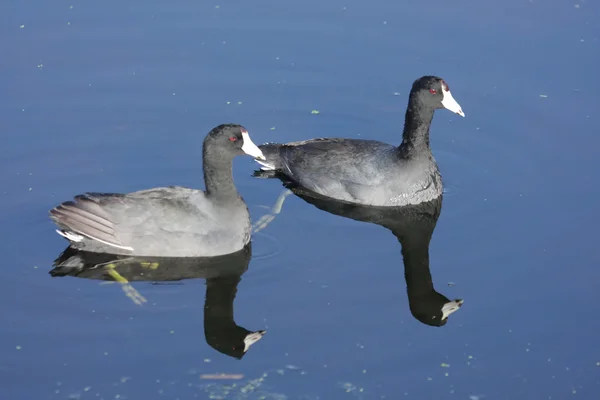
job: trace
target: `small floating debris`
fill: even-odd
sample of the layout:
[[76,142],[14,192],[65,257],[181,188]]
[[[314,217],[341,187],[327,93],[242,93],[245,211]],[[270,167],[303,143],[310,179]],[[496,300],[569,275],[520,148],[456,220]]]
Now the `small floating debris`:
[[316,114],[320,114],[320,111],[315,109],[314,108],[311,112],[311,114],[318,115]]
[[199,379],[234,379],[238,380],[243,378],[245,376],[242,374],[228,374],[223,373],[219,374],[202,374]]
[[442,361],[441,366],[441,367],[445,368],[449,368],[450,366],[450,364],[444,363]]
[[354,391],[357,389],[356,385],[353,384],[349,382],[342,382],[341,384],[340,382],[340,387],[347,393],[349,393]]
[[547,98],[548,96],[549,95],[541,94],[538,96],[541,98]]

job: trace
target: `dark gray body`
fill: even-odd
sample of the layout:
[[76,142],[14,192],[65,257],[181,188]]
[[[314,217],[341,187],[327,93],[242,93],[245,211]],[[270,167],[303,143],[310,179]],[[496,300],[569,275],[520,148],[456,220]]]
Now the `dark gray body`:
[[[204,191],[175,186],[145,190],[126,194],[111,194],[89,193],[75,197],[75,202],[66,202],[51,211],[51,217],[61,229],[84,234],[81,242],[71,242],[74,248],[87,251],[144,256],[183,257],[197,257],[222,255],[241,250],[251,239],[251,224],[248,209],[243,199],[239,197],[220,202],[209,199]],[[114,246],[131,247],[133,251]],[[112,244],[101,243],[96,238]],[[95,240],[85,236],[90,234]]]
[[402,157],[398,147],[372,140],[329,138],[282,144],[266,144],[259,146],[266,158],[267,162],[260,162],[267,169],[273,169],[283,174],[300,185],[321,195],[335,199],[364,205],[381,206],[399,206],[422,203],[438,198],[443,192],[441,175],[431,151],[422,151],[408,157]]
[[91,252],[138,256],[177,257],[209,257],[233,253],[240,250],[249,243],[251,235],[251,222],[247,205],[237,191],[232,177],[232,161],[235,156],[244,154],[244,146],[258,150],[248,137],[244,139],[247,132],[242,126],[235,124],[224,124],[215,128],[206,136],[203,146],[203,168],[206,191],[176,186],[154,188],[125,194],[113,193],[88,193],[76,196],[73,201],[67,201],[50,210],[50,217],[60,229],[58,233],[68,239],[74,248]]
[[341,201],[368,206],[402,206],[419,204],[436,199],[443,193],[442,178],[430,147],[429,138],[430,126],[436,109],[447,108],[464,117],[464,113],[452,96],[447,84],[443,79],[433,76],[423,76],[415,81],[410,92],[406,111],[401,143],[398,147],[373,140],[334,138],[323,138],[283,144],[267,143],[259,147],[267,160],[254,159],[261,165],[263,171],[275,171],[298,185],[322,196]]

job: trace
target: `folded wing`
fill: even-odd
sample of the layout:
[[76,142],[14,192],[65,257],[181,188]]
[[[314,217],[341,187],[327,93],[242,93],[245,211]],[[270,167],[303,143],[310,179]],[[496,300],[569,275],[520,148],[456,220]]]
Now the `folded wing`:
[[86,193],[75,197],[73,201],[66,201],[56,207],[50,211],[51,218],[61,229],[58,233],[70,240],[76,242],[82,241],[84,237],[90,239],[115,247],[127,250],[133,250],[133,248],[122,242],[116,237],[115,230],[115,226],[109,214],[104,209],[101,204],[101,199],[111,197],[116,199],[122,195],[114,194]]

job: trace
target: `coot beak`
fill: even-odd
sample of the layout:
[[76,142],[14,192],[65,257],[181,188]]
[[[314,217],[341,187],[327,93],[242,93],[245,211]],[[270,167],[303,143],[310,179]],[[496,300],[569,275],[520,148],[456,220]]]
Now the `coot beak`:
[[462,305],[464,301],[465,300],[459,299],[458,299],[444,304],[441,311],[442,311],[442,320],[445,320],[450,315],[459,309]]
[[262,152],[252,141],[247,131],[243,130],[242,132],[243,144],[241,148],[244,152],[254,158],[262,160],[266,160]]
[[461,107],[456,101],[449,90],[442,90],[442,94],[443,98],[441,102],[444,107],[449,110],[463,117],[465,117],[465,115]]

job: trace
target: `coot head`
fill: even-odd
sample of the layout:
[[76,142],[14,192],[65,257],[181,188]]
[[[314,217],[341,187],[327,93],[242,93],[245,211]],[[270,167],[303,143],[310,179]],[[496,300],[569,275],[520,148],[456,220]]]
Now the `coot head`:
[[466,117],[460,106],[451,94],[450,88],[447,82],[441,78],[436,76],[423,76],[414,82],[411,90],[410,97],[411,101],[417,101],[420,106],[430,107],[436,109],[445,108],[463,117]]

